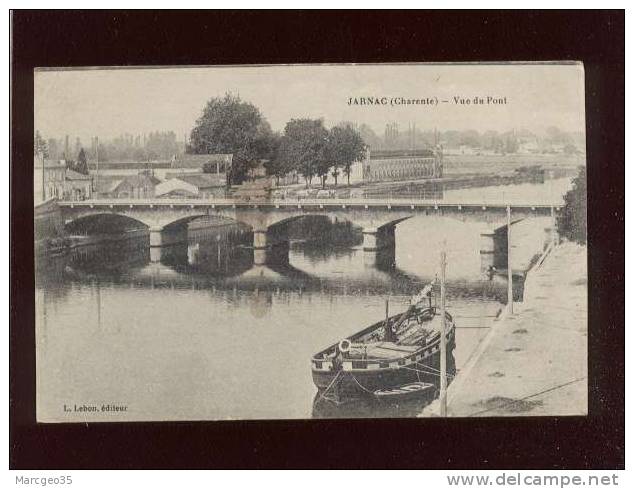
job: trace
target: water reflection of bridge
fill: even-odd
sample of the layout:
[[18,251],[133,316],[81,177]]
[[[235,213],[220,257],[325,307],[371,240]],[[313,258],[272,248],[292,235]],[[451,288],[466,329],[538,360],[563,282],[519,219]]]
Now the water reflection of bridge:
[[[288,253],[270,254],[264,264],[254,263],[249,249],[232,246],[222,249],[212,246],[202,246],[198,243],[162,248],[160,260],[151,260],[152,250],[140,243],[122,243],[118,248],[93,246],[79,249],[67,256],[48,260],[49,264],[40,270],[38,279],[40,283],[69,281],[89,284],[97,282],[104,286],[110,285],[154,289],[167,288],[174,289],[207,290],[230,298],[240,292],[248,292],[267,296],[290,293],[295,294],[325,294],[333,296],[364,295],[408,295],[436,278],[419,276],[408,273],[395,266],[393,256],[388,253],[383,260],[377,261],[373,253],[371,259],[372,266],[362,266],[339,276],[322,276],[311,274],[292,265],[288,259]],[[450,297],[480,298],[484,296],[504,301],[506,285],[504,277],[492,276],[478,280],[449,284]],[[521,284],[517,283],[517,292],[520,296]],[[349,253],[365,253],[360,249]]]

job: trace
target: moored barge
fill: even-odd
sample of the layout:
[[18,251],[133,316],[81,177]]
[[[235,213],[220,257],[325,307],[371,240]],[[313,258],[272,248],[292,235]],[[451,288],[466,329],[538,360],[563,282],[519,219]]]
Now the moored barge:
[[[414,382],[428,382],[438,385],[440,376],[440,334],[442,325],[439,310],[432,302],[432,287],[428,286],[420,294],[413,298],[408,309],[403,313],[387,317],[383,320],[373,324],[353,335],[318,352],[311,359],[313,380],[322,396],[337,401],[364,396],[381,397],[376,395],[377,391],[393,388]],[[445,311],[445,330],[448,359],[455,346],[455,325],[452,316]]]

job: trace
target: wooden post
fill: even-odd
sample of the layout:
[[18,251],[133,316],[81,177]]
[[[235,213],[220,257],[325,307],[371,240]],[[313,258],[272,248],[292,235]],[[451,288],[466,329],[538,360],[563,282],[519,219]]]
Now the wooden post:
[[507,280],[508,284],[507,287],[507,296],[508,312],[513,315],[513,282],[512,275],[511,252],[511,209],[510,205],[507,205],[507,273],[508,275]]
[[440,393],[439,397],[440,405],[440,417],[447,417],[447,357],[446,330],[445,318],[446,320],[445,305],[445,284],[446,262],[446,242],[444,242],[442,251],[441,252],[441,278],[440,283],[441,289],[440,293],[441,297],[440,313],[441,317],[440,328]]
[[385,313],[384,336],[384,340],[387,341],[395,341],[394,335],[391,330],[389,324],[389,297],[385,302]]
[[389,321],[389,298],[387,298],[385,302],[385,306],[386,322],[386,326],[388,325]]
[[100,332],[101,330],[101,297],[100,286],[100,282],[98,279],[96,282],[97,314],[97,327]]
[[[99,171],[99,145],[98,136],[95,137],[96,141],[96,171],[95,186],[95,190],[94,194],[98,196]],[[90,197],[93,199],[94,195]]]
[[554,246],[553,247],[557,244],[556,241],[556,222],[555,215],[554,206],[551,206],[550,213],[551,211],[551,246]]
[[46,201],[45,192],[45,164],[44,153],[40,151],[40,157],[42,165],[42,201]]

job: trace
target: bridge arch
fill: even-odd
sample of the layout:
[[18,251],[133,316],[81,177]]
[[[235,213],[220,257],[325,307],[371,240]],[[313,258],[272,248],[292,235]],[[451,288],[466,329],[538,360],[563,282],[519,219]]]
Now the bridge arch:
[[182,216],[178,216],[162,221],[159,227],[166,231],[186,227],[190,223],[198,219],[213,217],[230,222],[244,224],[242,225],[251,226],[247,223],[224,215],[215,215],[202,212],[198,213],[194,213]]
[[66,230],[71,233],[78,232],[84,234],[104,234],[104,228],[116,231],[119,230],[123,231],[134,228],[131,226],[135,223],[137,228],[143,227],[149,229],[153,225],[141,218],[124,214],[109,212],[96,212],[98,213],[82,214],[65,220],[64,223]]
[[320,218],[329,218],[332,220],[336,219],[340,221],[346,221],[351,223],[356,226],[362,227],[362,225],[356,223],[354,219],[344,215],[340,215],[336,213],[326,211],[320,212],[316,210],[312,211],[309,211],[305,213],[297,215],[283,216],[276,216],[277,218],[268,222],[267,229],[280,229],[292,222],[295,222],[303,219]]

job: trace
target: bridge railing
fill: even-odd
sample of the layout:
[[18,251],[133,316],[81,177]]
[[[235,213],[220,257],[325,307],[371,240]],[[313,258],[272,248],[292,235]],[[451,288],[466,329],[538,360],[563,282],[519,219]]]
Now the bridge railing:
[[80,201],[59,201],[59,205],[76,207],[89,206],[144,206],[144,205],[161,207],[188,206],[207,206],[211,205],[248,207],[257,205],[298,206],[325,206],[329,207],[338,206],[403,206],[412,205],[419,206],[450,207],[454,206],[469,207],[477,206],[482,207],[553,207],[558,208],[563,206],[563,199],[543,201],[528,201],[520,199],[494,198],[476,198],[456,200],[438,199],[392,198],[387,197],[375,198],[356,197],[347,199],[337,198],[298,198],[236,199],[219,198],[197,199],[104,199],[92,199]]

